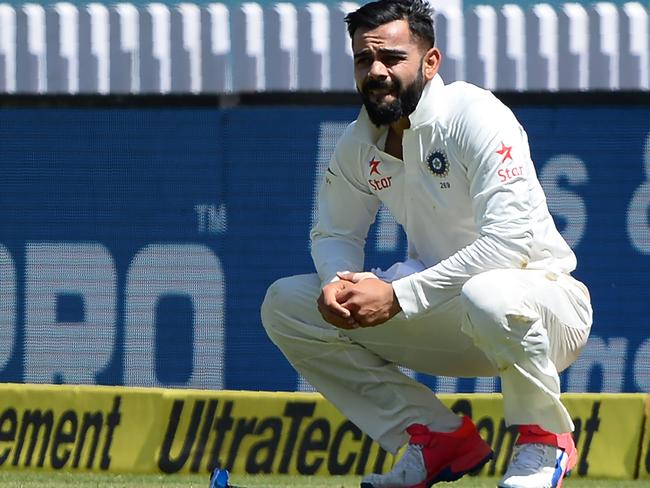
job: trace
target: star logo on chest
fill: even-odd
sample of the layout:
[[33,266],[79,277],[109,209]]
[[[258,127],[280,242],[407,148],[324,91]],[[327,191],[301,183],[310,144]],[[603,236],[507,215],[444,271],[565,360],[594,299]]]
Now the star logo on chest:
[[369,162],[370,171],[370,175],[377,174],[377,175],[381,175],[380,171],[379,170],[379,166],[381,163],[381,161],[374,158]]
[[495,152],[498,154],[503,157],[502,158],[501,163],[505,163],[508,159],[511,160],[513,159],[511,155],[512,147],[513,146],[506,146],[502,141],[501,143],[501,148]]

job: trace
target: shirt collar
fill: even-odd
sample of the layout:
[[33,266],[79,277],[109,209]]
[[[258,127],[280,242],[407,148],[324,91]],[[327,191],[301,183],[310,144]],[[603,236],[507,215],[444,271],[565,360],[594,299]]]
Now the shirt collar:
[[[433,79],[426,83],[420,99],[416,108],[409,118],[411,124],[410,129],[416,128],[431,121],[439,111],[439,105],[443,99],[441,93],[445,85],[440,75],[436,74]],[[373,145],[377,145],[388,127],[386,126],[376,127],[370,120],[365,107],[362,106],[354,131],[359,139]]]
[[441,93],[445,85],[440,75],[436,74],[432,80],[426,83],[421,97],[414,112],[410,114],[409,119],[411,124],[410,129],[416,128],[431,121],[440,110],[439,105],[443,99]]

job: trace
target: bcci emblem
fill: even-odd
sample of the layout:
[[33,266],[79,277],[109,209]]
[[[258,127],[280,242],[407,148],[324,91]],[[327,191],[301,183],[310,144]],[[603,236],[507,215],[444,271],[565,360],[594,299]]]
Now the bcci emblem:
[[429,169],[433,175],[443,178],[448,176],[449,172],[449,163],[445,154],[445,153],[439,150],[436,150],[429,154],[427,158],[427,164]]

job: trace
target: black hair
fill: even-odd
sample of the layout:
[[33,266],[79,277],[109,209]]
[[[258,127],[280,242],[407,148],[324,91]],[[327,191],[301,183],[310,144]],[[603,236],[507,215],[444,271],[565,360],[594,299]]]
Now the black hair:
[[435,35],[433,21],[433,10],[426,0],[378,0],[364,5],[357,10],[346,15],[345,20],[351,40],[356,30],[361,27],[371,29],[375,28],[395,20],[407,20],[411,34],[421,40],[425,41],[432,48],[435,44]]

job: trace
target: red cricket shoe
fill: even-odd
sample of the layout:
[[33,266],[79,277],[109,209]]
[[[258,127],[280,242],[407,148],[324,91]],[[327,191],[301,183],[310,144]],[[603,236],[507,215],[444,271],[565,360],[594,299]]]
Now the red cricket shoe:
[[564,478],[568,476],[577,462],[577,452],[571,433],[556,434],[548,432],[535,425],[519,426],[519,436],[514,451],[513,457],[504,476],[499,483],[499,488],[561,488]]
[[480,436],[470,418],[465,416],[458,430],[448,433],[432,432],[426,426],[419,424],[414,424],[407,428],[407,432],[411,437],[407,448],[403,456],[389,473],[368,475],[361,481],[361,488],[430,488],[433,484],[443,481],[454,481],[468,473],[479,469],[493,457],[493,450]]

